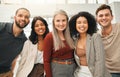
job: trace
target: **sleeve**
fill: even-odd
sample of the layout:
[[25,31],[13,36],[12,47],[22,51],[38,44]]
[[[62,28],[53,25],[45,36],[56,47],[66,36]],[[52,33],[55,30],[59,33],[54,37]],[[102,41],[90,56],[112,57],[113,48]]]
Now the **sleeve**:
[[95,71],[94,69],[95,73],[94,71],[94,77],[104,77],[105,69],[104,71],[105,67],[105,53],[103,45],[102,40],[99,34],[95,33],[97,34],[94,34],[93,38],[94,36],[94,40],[95,54],[96,57],[95,62],[95,69],[94,67]]
[[44,67],[46,75],[46,77],[52,77],[51,65],[51,61],[53,48],[53,41],[52,34],[50,33],[48,34],[47,35],[44,40],[44,44],[43,48],[44,54],[43,53],[44,63]]
[[117,26],[116,29],[117,27],[116,32],[117,30],[119,34],[120,32],[120,23],[117,23],[112,25],[115,26],[113,27]]
[[18,69],[17,67],[16,77],[20,77],[20,76],[22,72],[21,70],[24,68],[24,64],[25,64],[28,53],[30,48],[29,49],[30,45],[30,44],[28,40],[24,43],[24,44],[23,48],[19,56],[20,58],[19,62],[18,63]]

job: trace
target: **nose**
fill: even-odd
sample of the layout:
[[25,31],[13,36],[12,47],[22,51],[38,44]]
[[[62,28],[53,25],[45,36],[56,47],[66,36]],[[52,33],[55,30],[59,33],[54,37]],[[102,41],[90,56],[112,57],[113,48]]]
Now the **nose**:
[[39,28],[42,28],[41,24],[40,26],[39,24]]
[[107,17],[104,15],[103,18],[104,19]]
[[25,17],[23,16],[20,18],[23,20],[25,20]]
[[63,25],[63,23],[64,22],[60,21],[60,25]]
[[83,27],[84,25],[84,23],[81,23],[80,26]]

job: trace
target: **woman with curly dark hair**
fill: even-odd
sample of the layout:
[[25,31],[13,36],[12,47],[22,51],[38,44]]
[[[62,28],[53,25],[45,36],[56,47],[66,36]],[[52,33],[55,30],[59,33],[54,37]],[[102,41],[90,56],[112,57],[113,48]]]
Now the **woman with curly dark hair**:
[[20,53],[21,58],[19,64],[18,70],[16,76],[17,77],[43,77],[44,75],[43,55],[43,49],[44,39],[48,32],[49,32],[48,25],[46,21],[46,20],[39,16],[35,16],[37,17],[34,17],[31,25],[31,33],[29,37],[29,40],[26,41],[23,48],[21,55]]
[[96,33],[97,29],[97,26],[96,21],[93,15],[88,12],[79,12],[79,13],[75,15],[70,19],[69,24],[71,35],[75,42],[75,46],[76,46],[74,55],[75,57],[76,62],[78,66],[75,71],[74,76],[77,77],[111,77],[107,70],[106,71],[105,62],[104,49],[103,47],[102,40],[99,34]]

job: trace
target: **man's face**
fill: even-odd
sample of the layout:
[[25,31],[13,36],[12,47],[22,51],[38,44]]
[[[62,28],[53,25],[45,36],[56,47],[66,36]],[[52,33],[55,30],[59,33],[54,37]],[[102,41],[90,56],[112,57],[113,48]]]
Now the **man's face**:
[[14,20],[15,18],[15,23],[19,28],[23,28],[27,26],[30,20],[29,21],[30,16],[29,12],[23,9],[21,9],[21,11],[20,9],[16,15],[15,14]]
[[97,13],[96,18],[97,22],[103,27],[107,27],[111,25],[111,20],[112,22],[113,16],[111,14],[109,9],[104,9],[102,10],[101,10]]

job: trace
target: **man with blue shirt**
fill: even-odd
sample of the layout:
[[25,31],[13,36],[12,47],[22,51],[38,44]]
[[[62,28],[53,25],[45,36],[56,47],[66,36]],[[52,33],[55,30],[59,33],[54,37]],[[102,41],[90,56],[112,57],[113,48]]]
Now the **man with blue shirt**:
[[17,9],[17,10],[14,17],[14,22],[12,23],[0,22],[0,77],[13,77],[13,73],[11,69],[11,65],[13,61],[18,55],[21,51],[23,47],[24,42],[27,40],[27,39],[23,30],[23,28],[27,26],[30,20],[30,13],[28,9],[24,8],[21,8]]

